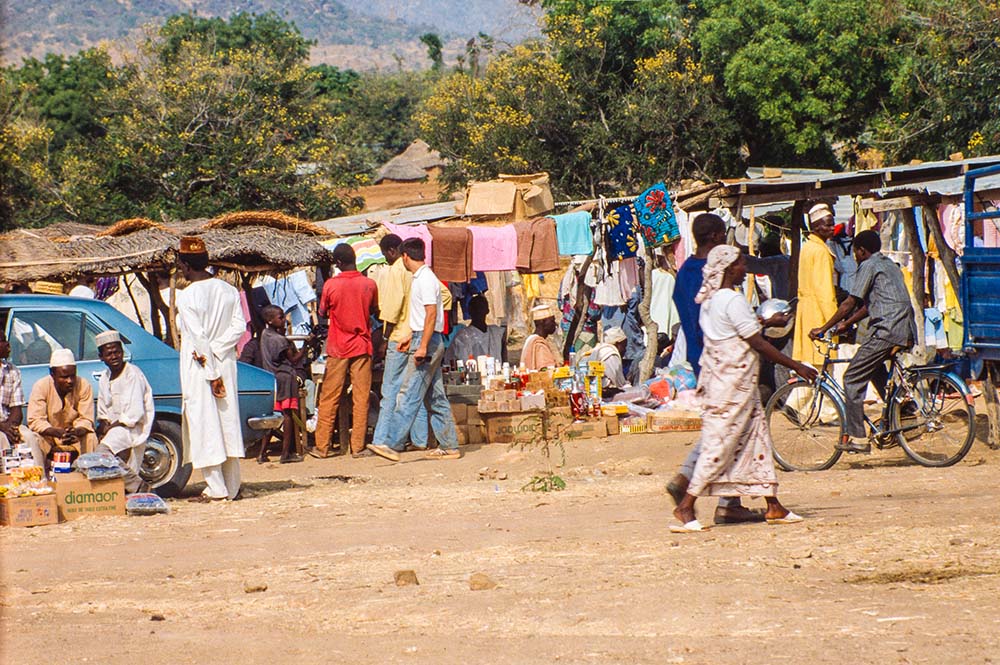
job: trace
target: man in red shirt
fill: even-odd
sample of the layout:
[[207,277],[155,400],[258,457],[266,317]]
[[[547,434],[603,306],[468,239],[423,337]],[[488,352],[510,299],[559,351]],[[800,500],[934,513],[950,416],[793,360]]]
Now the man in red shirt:
[[351,451],[353,458],[372,454],[364,449],[368,417],[368,396],[371,388],[373,347],[371,333],[371,316],[378,313],[377,284],[357,271],[355,251],[344,242],[332,250],[333,263],[341,272],[324,283],[319,305],[320,316],[329,315],[329,330],[326,349],[327,357],[323,382],[318,404],[318,416],[315,437],[316,447],[309,452],[313,457],[324,458],[331,457],[330,441],[340,401],[348,375],[353,389],[353,423],[351,437]]

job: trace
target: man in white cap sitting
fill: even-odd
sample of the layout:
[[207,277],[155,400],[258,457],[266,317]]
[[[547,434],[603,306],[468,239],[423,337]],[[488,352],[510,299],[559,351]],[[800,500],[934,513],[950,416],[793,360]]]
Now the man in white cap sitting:
[[557,366],[556,355],[546,339],[556,331],[556,322],[551,309],[546,305],[540,305],[532,308],[531,312],[535,328],[533,332],[525,341],[521,356],[521,362],[529,370],[535,370]]
[[29,397],[27,415],[29,429],[39,435],[32,445],[35,464],[48,468],[48,457],[51,452],[71,452],[74,458],[80,454],[94,451],[97,444],[94,428],[94,404],[92,388],[87,380],[78,380],[75,359],[71,350],[63,348],[52,352],[50,359],[50,374],[35,383]]
[[139,475],[146,442],[151,432],[154,416],[154,405],[151,387],[142,371],[132,363],[125,363],[123,345],[118,331],[111,330],[96,335],[96,341],[100,358],[108,368],[100,374],[98,381],[97,422],[97,433],[100,438],[97,452],[110,452],[123,460],[126,469],[125,488],[128,493],[148,491],[148,486]]
[[619,327],[613,327],[604,331],[603,341],[596,346],[589,356],[589,361],[598,361],[604,363],[603,393],[609,396],[619,391],[629,385],[624,375],[622,357],[627,345],[626,333]]

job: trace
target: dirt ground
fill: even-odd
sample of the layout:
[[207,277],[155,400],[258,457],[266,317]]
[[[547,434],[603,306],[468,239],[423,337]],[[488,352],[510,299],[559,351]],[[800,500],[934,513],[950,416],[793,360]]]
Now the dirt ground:
[[[499,446],[468,447],[459,461],[426,461],[409,452],[397,466],[378,458],[317,460],[286,466],[243,463],[248,498],[234,503],[203,505],[174,501],[167,517],[91,519],[33,529],[2,529],[2,663],[754,663],[988,663],[1000,660],[1000,483],[1000,454],[979,442],[957,467],[935,470],[909,464],[899,449],[842,461],[829,472],[780,475],[782,499],[808,521],[794,526],[722,526],[701,534],[673,535],[667,531],[669,500],[662,488],[693,442],[691,434],[646,434],[572,443],[565,449],[565,492],[527,493],[520,488],[546,464],[540,453]],[[470,590],[472,574],[483,573],[498,585],[492,590]],[[419,586],[396,586],[394,572],[414,570]],[[700,514],[710,521],[714,502],[702,500]]]

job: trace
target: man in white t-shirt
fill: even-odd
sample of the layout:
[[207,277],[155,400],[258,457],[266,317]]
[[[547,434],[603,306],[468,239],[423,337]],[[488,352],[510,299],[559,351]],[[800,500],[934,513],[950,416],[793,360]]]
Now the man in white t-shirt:
[[425,247],[422,239],[412,238],[404,241],[401,246],[402,260],[406,268],[413,276],[409,297],[408,323],[412,332],[409,338],[399,342],[397,351],[409,354],[395,408],[385,432],[386,440],[373,442],[369,449],[381,456],[394,461],[398,460],[421,404],[426,404],[438,448],[427,453],[426,457],[432,459],[456,459],[460,457],[455,426],[450,405],[444,387],[441,367],[445,349],[442,333],[444,326],[444,309],[442,303],[442,284],[425,263]]

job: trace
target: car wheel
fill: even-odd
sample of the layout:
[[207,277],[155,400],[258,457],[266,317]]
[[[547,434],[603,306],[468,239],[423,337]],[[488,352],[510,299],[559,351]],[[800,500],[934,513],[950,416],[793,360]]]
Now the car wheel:
[[191,464],[184,464],[182,438],[180,425],[173,420],[156,419],[152,431],[145,448],[140,475],[153,489],[159,495],[165,497],[176,497],[184,489],[192,472]]

